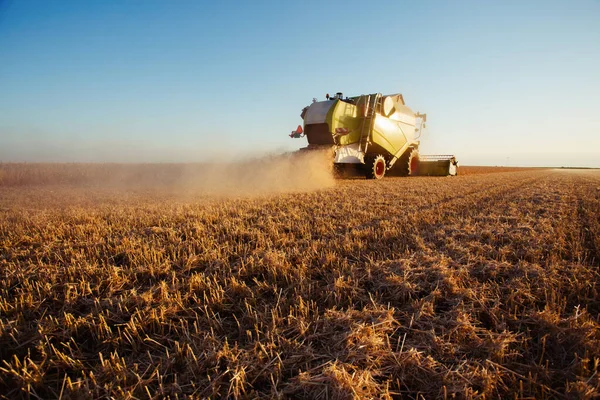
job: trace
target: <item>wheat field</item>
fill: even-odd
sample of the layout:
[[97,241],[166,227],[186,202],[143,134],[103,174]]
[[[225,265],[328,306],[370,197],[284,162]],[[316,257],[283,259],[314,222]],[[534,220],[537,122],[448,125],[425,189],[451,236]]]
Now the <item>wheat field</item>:
[[0,395],[4,398],[274,398],[319,399],[421,398],[597,398],[600,394],[600,171],[590,170],[460,168],[460,176],[333,180],[319,160],[283,161],[275,158],[236,166],[28,164],[0,164]]

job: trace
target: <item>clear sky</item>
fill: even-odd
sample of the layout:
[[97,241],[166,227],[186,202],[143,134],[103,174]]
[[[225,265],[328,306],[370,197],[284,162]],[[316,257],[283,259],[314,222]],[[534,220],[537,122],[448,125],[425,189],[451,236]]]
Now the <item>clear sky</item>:
[[347,95],[402,92],[409,107],[428,114],[428,129],[422,138],[421,153],[456,154],[463,165],[575,165],[600,167],[600,0],[562,1],[321,1],[14,1],[0,0],[0,161],[91,161],[144,162],[201,161],[299,149],[307,142],[286,136],[300,123],[300,110],[314,98],[339,91]]

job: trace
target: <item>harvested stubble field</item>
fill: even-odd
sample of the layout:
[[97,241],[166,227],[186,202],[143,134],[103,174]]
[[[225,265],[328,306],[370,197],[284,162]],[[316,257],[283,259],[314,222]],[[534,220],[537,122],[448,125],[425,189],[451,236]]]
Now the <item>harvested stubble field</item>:
[[461,169],[461,176],[449,178],[423,177],[333,181],[316,167],[273,168],[285,178],[270,186],[272,159],[259,168],[219,168],[199,177],[188,171],[181,180],[182,166],[0,165],[0,392],[3,397],[232,398],[594,398],[600,396],[600,172],[543,169],[492,173],[499,169]]

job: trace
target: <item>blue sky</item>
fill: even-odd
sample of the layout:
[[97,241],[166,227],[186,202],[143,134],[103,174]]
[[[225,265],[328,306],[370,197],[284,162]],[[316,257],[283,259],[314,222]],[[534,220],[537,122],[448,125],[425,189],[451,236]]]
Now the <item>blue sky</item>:
[[339,91],[349,95],[377,92],[403,93],[409,107],[428,114],[428,129],[422,138],[421,153],[455,153],[463,165],[576,165],[600,167],[600,1],[380,1],[220,1],[0,1],[0,161],[71,161],[164,162],[238,158],[262,153],[296,150],[306,142],[291,139],[286,135],[300,123],[299,111],[315,97]]

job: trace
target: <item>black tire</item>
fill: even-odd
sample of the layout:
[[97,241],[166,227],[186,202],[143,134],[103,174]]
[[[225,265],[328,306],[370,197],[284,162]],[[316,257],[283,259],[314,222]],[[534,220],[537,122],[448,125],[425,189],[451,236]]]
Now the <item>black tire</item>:
[[417,149],[413,148],[409,148],[397,161],[397,171],[400,176],[414,176],[418,175],[419,165],[419,154]]
[[386,170],[387,168],[387,164],[385,158],[381,155],[374,156],[365,156],[366,179],[382,179],[385,175]]

